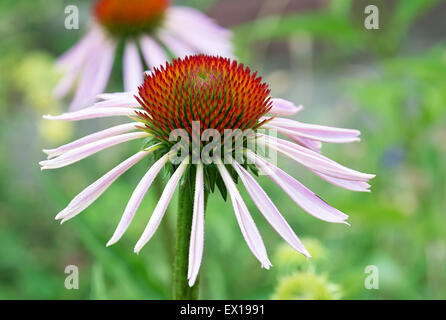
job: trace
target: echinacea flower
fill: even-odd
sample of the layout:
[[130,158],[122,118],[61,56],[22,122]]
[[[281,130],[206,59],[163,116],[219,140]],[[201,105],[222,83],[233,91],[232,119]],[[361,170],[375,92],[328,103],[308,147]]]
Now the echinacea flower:
[[123,64],[123,76],[124,90],[128,92],[136,91],[139,84],[143,81],[144,67],[143,60],[148,68],[152,69],[165,63],[171,54],[174,58],[198,53],[213,54],[228,57],[232,57],[231,35],[229,31],[219,26],[208,17],[195,9],[177,6],[170,6],[170,0],[97,0],[92,11],[94,18],[89,31],[76,45],[59,58],[56,65],[64,74],[54,91],[55,97],[62,98],[68,94],[72,88],[77,87],[69,110],[76,110],[87,106],[94,102],[97,95],[105,91],[110,75],[119,43],[124,43]]
[[[126,231],[151,184],[162,168],[167,168],[173,172],[134,251],[139,252],[155,233],[177,186],[185,179],[185,185],[192,186],[193,193],[190,197],[192,204],[188,273],[189,285],[193,286],[199,272],[204,247],[205,200],[216,185],[223,194],[229,195],[238,224],[249,248],[264,268],[268,269],[271,265],[261,236],[237,187],[237,181],[241,181],[256,206],[270,224],[291,247],[306,256],[310,255],[276,206],[253,176],[259,170],[267,175],[305,211],[317,218],[331,223],[346,223],[347,215],[329,205],[305,186],[257,152],[249,142],[255,140],[255,145],[275,151],[288,157],[312,171],[316,175],[330,183],[349,190],[368,192],[370,185],[366,182],[375,176],[350,169],[322,155],[320,148],[322,142],[343,143],[358,141],[359,131],[309,124],[281,117],[295,114],[303,108],[285,100],[271,97],[269,88],[256,73],[228,58],[200,55],[175,60],[147,74],[137,94],[125,93],[101,94],[103,101],[89,108],[56,116],[44,116],[51,120],[73,121],[118,116],[130,118],[130,122],[97,132],[55,149],[44,150],[50,159],[41,162],[42,169],[52,169],[66,166],[103,150],[124,142],[137,139],[143,140],[141,149],[95,182],[74,198],[56,217],[64,222],[76,216],[93,203],[119,176],[150,154],[153,163],[136,187],[117,227],[107,246],[116,243]],[[209,148],[219,134],[223,136],[227,131],[243,133],[230,135],[229,152],[231,156],[238,141],[242,140],[243,158],[226,162],[227,151],[219,154],[219,147]],[[198,134],[198,155],[211,148],[213,161],[209,162],[194,154],[194,148],[185,147],[177,138],[192,144]],[[287,140],[261,132],[261,129],[274,129],[291,140]],[[178,162],[172,164],[171,159],[178,157],[179,150],[185,153]]]

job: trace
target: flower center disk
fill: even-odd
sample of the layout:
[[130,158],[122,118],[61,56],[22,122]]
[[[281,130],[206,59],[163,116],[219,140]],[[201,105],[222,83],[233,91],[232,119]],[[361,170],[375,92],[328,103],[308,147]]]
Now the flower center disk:
[[262,124],[258,121],[271,109],[271,101],[269,88],[256,73],[252,74],[250,69],[227,58],[198,55],[175,60],[160,69],[155,68],[151,74],[146,76],[143,85],[139,87],[139,96],[136,97],[145,111],[138,114],[145,125],[145,130],[153,135],[159,140],[169,143],[169,134],[176,129],[185,129],[191,138],[196,131],[198,122],[201,134],[208,129],[215,129],[223,136],[225,129],[239,130],[256,129]]
[[116,36],[133,36],[145,32],[149,33],[156,29],[163,20],[164,14],[169,5],[169,0],[98,0],[95,4],[93,11],[95,17],[109,32]]

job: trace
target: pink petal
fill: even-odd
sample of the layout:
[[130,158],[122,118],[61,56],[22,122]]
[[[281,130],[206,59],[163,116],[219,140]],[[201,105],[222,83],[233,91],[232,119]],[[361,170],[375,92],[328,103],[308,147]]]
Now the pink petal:
[[251,216],[232,179],[232,178],[223,164],[217,164],[221,176],[225,184],[232,201],[234,212],[243,235],[248,246],[257,259],[259,260],[264,268],[269,269],[271,263],[268,258],[264,244],[260,234]]
[[[168,15],[166,22],[166,27],[172,34],[200,52],[212,55],[218,55],[228,57],[233,57],[233,52],[230,36],[227,36],[228,32],[223,36],[217,35],[219,34],[206,32],[207,29],[209,31],[208,24],[216,24],[204,15],[205,19],[198,19],[198,24],[195,18],[189,14],[175,12]],[[195,24],[191,22],[195,20]]]
[[266,127],[277,129],[280,132],[292,136],[297,136],[319,141],[333,143],[348,143],[361,140],[357,137],[361,134],[358,130],[331,127],[309,124],[304,123],[288,119],[280,118],[275,118],[266,124]]
[[192,48],[182,41],[170,33],[166,31],[161,31],[158,35],[160,39],[172,52],[175,56],[179,58],[183,58],[186,56],[193,55],[195,52]]
[[90,55],[87,59],[82,75],[72,102],[69,108],[71,110],[77,110],[86,106],[94,101],[97,94],[104,90],[110,73],[113,62],[115,48],[115,44],[105,39],[97,44],[95,47],[91,49]]
[[213,36],[217,38],[226,40],[230,40],[232,35],[230,31],[218,25],[215,21],[198,10],[188,7],[178,6],[168,8],[166,23],[169,25],[175,23],[181,25],[189,26],[196,29],[201,30],[201,32],[207,36]]
[[128,40],[125,45],[123,61],[124,87],[125,91],[130,92],[136,92],[138,88],[143,82],[143,72],[144,72],[141,60],[139,54],[137,46],[134,41]]
[[316,171],[313,171],[314,173],[323,179],[332,184],[348,190],[362,192],[370,192],[369,187],[370,189],[370,184],[367,183],[362,181],[345,180],[331,177],[323,174]]
[[189,285],[191,288],[194,284],[198,275],[201,264],[204,244],[204,212],[205,208],[204,201],[205,194],[204,193],[204,184],[203,165],[198,163],[197,168],[194,199],[193,216],[189,254],[188,275]]
[[270,111],[268,112],[274,115],[281,115],[288,116],[293,115],[302,110],[304,106],[300,105],[301,106],[295,106],[292,102],[282,99],[278,98],[274,98],[273,100],[272,98],[272,107]]
[[106,108],[119,107],[132,108],[136,108],[140,107],[139,102],[138,104],[137,100],[133,97],[129,98],[120,98],[112,99],[101,101],[96,103],[91,106],[93,108]]
[[126,160],[110,171],[81,192],[70,202],[68,206],[57,215],[55,219],[63,219],[62,223],[80,213],[94,202],[116,179],[151,152],[150,150],[139,152]]
[[107,246],[109,246],[115,243],[120,239],[127,229],[131,222],[136,212],[139,207],[141,202],[147,191],[158,174],[167,162],[169,158],[169,154],[166,154],[158,160],[147,172],[141,180],[134,191],[128,203],[120,221],[111,239],[108,241]]
[[324,221],[336,223],[347,223],[343,221],[349,217],[340,211],[332,207],[295,179],[277,167],[256,155],[252,151],[248,151],[248,157],[264,172],[279,186],[304,210],[315,217]]
[[104,92],[108,83],[113,65],[115,54],[116,47],[115,43],[107,42],[104,47],[104,51],[101,58],[96,76],[93,85],[92,83],[90,94],[95,100],[97,95]]
[[163,65],[168,61],[168,57],[164,50],[155,40],[148,36],[145,35],[140,38],[140,43],[143,55],[147,65],[152,69],[161,65]]
[[92,28],[86,35],[71,48],[58,58],[56,62],[56,66],[61,69],[70,68],[72,71],[73,67],[78,67],[83,64],[84,59],[88,54],[89,50],[102,40],[102,32],[97,28]]
[[134,94],[130,92],[115,92],[113,93],[102,93],[97,96],[98,99],[107,100],[117,100],[115,99],[121,100],[136,101],[136,99],[134,99]]
[[53,90],[53,95],[59,98],[64,97],[74,85],[74,83],[78,77],[79,74],[85,63],[92,54],[98,43],[102,42],[102,38],[97,29],[92,29],[73,47],[62,55],[56,62],[56,68],[63,70],[64,75]]
[[291,136],[285,135],[295,142],[301,145],[302,146],[319,153],[321,152],[322,144],[321,142],[296,136]]
[[367,181],[375,176],[373,175],[367,174],[356,171],[343,166],[330,159],[329,159],[318,153],[293,143],[285,140],[270,136],[258,135],[262,138],[258,142],[263,144],[268,147],[280,152],[307,167],[311,169],[330,176],[336,178],[347,180]]
[[66,113],[57,116],[47,115],[43,116],[44,119],[52,120],[69,121],[76,121],[89,119],[110,117],[115,116],[127,116],[129,117],[136,116],[136,109],[130,108],[121,108],[113,107],[107,108],[104,107],[100,108],[86,108],[78,111]]
[[136,132],[134,133],[129,133],[111,137],[107,138],[94,142],[88,144],[73,150],[67,152],[57,157],[52,159],[39,162],[42,170],[49,169],[54,169],[66,166],[72,164],[81,160],[100,151],[111,147],[118,144],[129,141],[142,138],[149,136],[146,132]]
[[286,241],[296,250],[309,258],[310,255],[292,229],[283,217],[277,208],[265,192],[257,182],[241,165],[236,162],[233,165],[249,194],[259,210],[264,216],[265,218],[282,238]]
[[133,122],[112,127],[89,135],[72,142],[59,147],[54,149],[47,149],[42,151],[48,154],[48,159],[54,158],[54,157],[83,146],[90,143],[98,141],[102,139],[121,134],[130,131],[135,130],[137,125],[141,123],[137,122]]
[[156,231],[163,217],[171,199],[176,188],[188,164],[189,159],[186,157],[174,173],[168,182],[147,225],[142,235],[135,246],[134,252],[138,254],[143,247],[151,238]]

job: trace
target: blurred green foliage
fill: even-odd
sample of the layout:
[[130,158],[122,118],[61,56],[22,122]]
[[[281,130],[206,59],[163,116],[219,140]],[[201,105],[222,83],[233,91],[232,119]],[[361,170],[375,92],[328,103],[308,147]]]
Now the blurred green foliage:
[[[446,186],[446,45],[443,41],[408,50],[417,39],[410,30],[420,17],[434,10],[439,1],[427,0],[396,1],[389,11],[382,9],[384,28],[376,33],[365,31],[362,25],[361,1],[335,0],[327,7],[312,11],[265,17],[233,27],[235,42],[242,60],[255,67],[262,63],[281,64],[270,54],[265,62],[256,61],[258,44],[287,41],[297,35],[305,34],[319,48],[312,57],[316,74],[328,81],[338,103],[333,102],[321,109],[308,108],[304,114],[327,115],[318,122],[335,126],[350,126],[362,130],[362,143],[345,146],[324,145],[324,152],[334,159],[359,170],[378,174],[370,194],[358,194],[335,188],[306,173],[291,162],[280,159],[281,165],[333,205],[350,215],[351,226],[325,224],[307,215],[265,176],[258,179],[315,258],[308,260],[291,251],[258,212],[241,185],[240,190],[263,236],[274,266],[270,271],[263,270],[245,245],[230,205],[217,197],[211,197],[208,204],[204,257],[201,275],[201,297],[209,299],[295,299],[308,298],[331,299],[433,299],[446,298]],[[105,247],[135,186],[147,168],[147,163],[140,163],[121,178],[94,204],[74,220],[61,226],[52,219],[75,195],[138,148],[138,143],[116,147],[64,169],[41,173],[37,163],[44,158],[41,149],[63,142],[53,140],[54,135],[67,142],[69,136],[79,137],[110,125],[109,121],[91,121],[68,127],[51,127],[40,119],[42,113],[56,113],[63,109],[63,103],[52,101],[50,92],[54,79],[49,69],[52,60],[81,37],[85,29],[69,32],[63,29],[63,2],[9,0],[0,2],[0,250],[0,299],[170,299],[172,253],[174,238],[176,199],[172,201],[169,212],[155,236],[139,255],[133,254],[133,246],[140,235],[156,203],[159,190],[150,190],[127,233],[119,243],[109,248]],[[364,289],[365,270],[366,265],[377,265],[380,273],[380,290]],[[65,290],[65,267],[72,264],[79,266],[80,278],[79,290]],[[203,8],[209,8],[216,1],[195,0],[183,3]],[[325,86],[317,87],[317,96],[334,95]],[[79,1],[81,12],[87,14],[89,1]],[[352,72],[351,64],[361,65],[361,72]],[[112,88],[120,86],[119,76],[113,78]]]

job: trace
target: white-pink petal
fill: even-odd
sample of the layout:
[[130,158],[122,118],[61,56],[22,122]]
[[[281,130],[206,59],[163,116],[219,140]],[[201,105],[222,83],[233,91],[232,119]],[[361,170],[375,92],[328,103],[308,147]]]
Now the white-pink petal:
[[186,25],[194,28],[200,30],[204,34],[208,36],[213,36],[219,39],[230,40],[232,35],[230,31],[220,26],[212,19],[198,10],[188,7],[179,6],[175,6],[168,9],[166,22],[168,25],[171,24]]
[[260,170],[261,170],[266,174],[279,186],[304,210],[315,217],[324,221],[335,223],[344,223],[349,224],[345,221],[349,216],[334,208],[328,204],[306,187],[295,179],[277,167],[258,156],[251,151],[248,151],[248,158],[254,162]]
[[129,117],[136,116],[135,112],[138,109],[131,108],[115,107],[111,107],[107,108],[103,107],[101,108],[87,108],[72,112],[64,113],[63,114],[54,116],[50,115],[44,115],[43,118],[49,120],[72,121],[76,121],[89,119],[110,117],[117,116],[125,116]]
[[169,158],[169,154],[168,153],[163,156],[156,162],[150,168],[140,181],[133,193],[127,205],[120,221],[113,235],[109,241],[108,240],[107,246],[113,245],[115,243],[120,239],[127,229],[133,219],[134,216],[141,203],[143,198],[153,182],[157,175],[167,162]]
[[204,221],[205,201],[203,164],[198,164],[197,166],[195,188],[193,211],[193,216],[190,242],[188,268],[188,282],[191,287],[195,284],[200,268],[202,259],[204,244]]
[[141,60],[136,43],[132,40],[127,40],[124,51],[123,62],[124,90],[128,92],[137,92],[138,88],[143,82],[143,66]]
[[263,268],[269,269],[271,263],[268,258],[266,250],[261,236],[243,200],[240,195],[232,178],[223,164],[217,164],[218,169],[230,196],[236,218],[242,233],[248,246],[256,258],[260,261]]
[[142,235],[135,246],[134,251],[135,253],[139,253],[144,246],[151,238],[156,231],[163,217],[171,199],[178,184],[184,172],[188,165],[189,159],[185,158],[169,180],[164,190],[144,231]]
[[307,167],[318,172],[337,178],[348,180],[367,181],[373,178],[375,176],[359,172],[341,165],[338,163],[318,153],[296,144],[285,140],[270,136],[267,136],[259,134],[260,139],[256,140],[260,143],[272,149],[280,152]]
[[102,139],[128,132],[136,129],[136,126],[141,124],[138,122],[129,123],[116,126],[94,133],[79,139],[70,143],[66,144],[54,149],[44,149],[43,152],[47,154],[49,159],[53,158],[62,154],[90,143],[98,141]]
[[91,104],[96,99],[96,95],[102,92],[106,86],[113,62],[115,47],[115,43],[107,39],[103,39],[99,41],[91,51],[86,59],[85,66],[83,69],[73,100],[70,105],[69,110],[77,110]]
[[282,238],[291,245],[294,249],[307,257],[311,257],[297,236],[274,204],[265,192],[253,177],[238,163],[234,161],[233,165],[237,173],[255,204],[261,213],[263,214],[265,218]]
[[60,212],[56,217],[56,219],[63,219],[62,223],[80,213],[94,202],[113,182],[125,172],[149,154],[153,150],[148,150],[139,152],[126,160],[117,166],[85,189],[74,198],[65,209]]
[[288,116],[293,115],[302,110],[303,106],[302,105],[298,106],[297,106],[292,102],[282,99],[278,98],[274,98],[270,101],[272,101],[272,107],[269,112],[270,113],[274,115],[281,115]]
[[42,170],[49,169],[54,169],[66,166],[72,164],[81,160],[98,152],[116,145],[125,142],[146,137],[150,135],[145,132],[135,132],[133,133],[128,133],[110,137],[97,141],[88,144],[72,150],[65,153],[57,157],[50,160],[46,160],[39,162]]
[[134,93],[130,92],[116,92],[112,93],[102,93],[98,95],[97,96],[98,99],[105,100],[121,100],[136,101],[136,99],[134,99]]
[[140,44],[143,56],[147,65],[152,69],[161,65],[163,65],[168,61],[168,57],[163,48],[152,38],[146,35],[145,35],[140,38]]
[[159,31],[158,35],[160,39],[172,52],[175,56],[179,58],[183,58],[186,56],[193,55],[196,51],[188,45],[183,41],[166,31]]
[[265,125],[266,127],[276,129],[280,132],[290,136],[296,135],[297,136],[319,141],[333,143],[348,143],[358,141],[360,133],[358,130],[339,128],[303,123],[289,119],[281,118],[274,118]]
[[370,192],[369,187],[370,189],[370,185],[366,182],[360,181],[348,180],[340,179],[328,176],[323,174],[316,171],[313,171],[314,173],[323,179],[332,184],[337,186],[351,191],[364,192]]

